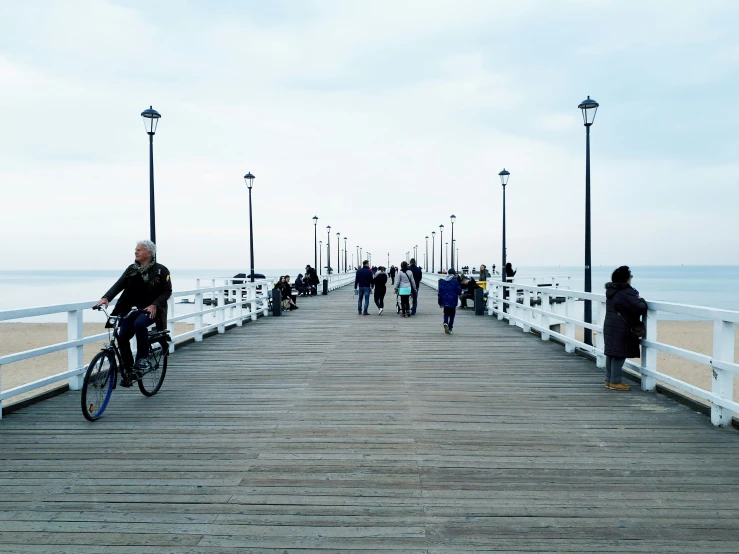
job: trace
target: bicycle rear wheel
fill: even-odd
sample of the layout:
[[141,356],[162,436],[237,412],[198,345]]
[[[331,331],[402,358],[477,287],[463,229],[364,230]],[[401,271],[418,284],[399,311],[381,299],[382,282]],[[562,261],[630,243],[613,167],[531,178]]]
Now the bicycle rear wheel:
[[138,381],[140,392],[146,396],[153,396],[158,392],[162,385],[166,374],[168,355],[168,348],[164,348],[159,345],[151,344],[148,359],[150,367]]
[[103,414],[109,401],[115,384],[116,366],[113,355],[107,351],[102,351],[95,356],[89,365],[84,378],[81,397],[81,407],[84,417],[91,422],[97,419]]

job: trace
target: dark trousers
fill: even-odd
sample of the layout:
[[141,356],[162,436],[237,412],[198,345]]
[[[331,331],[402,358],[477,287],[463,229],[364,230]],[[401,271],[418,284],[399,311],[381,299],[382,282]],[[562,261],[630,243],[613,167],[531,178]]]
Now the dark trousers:
[[606,356],[606,376],[605,380],[613,384],[622,384],[622,369],[625,362],[625,358],[619,358],[610,356]]
[[375,288],[374,295],[374,301],[378,309],[384,309],[384,301],[385,291],[379,291]]
[[119,339],[119,346],[123,364],[129,367],[134,364],[133,356],[130,344],[130,340],[135,334],[137,342],[137,351],[136,360],[148,357],[149,348],[148,333],[148,327],[154,323],[154,320],[150,318],[148,312],[144,312],[137,316],[122,320],[118,331]]
[[410,312],[410,295],[400,295],[401,306],[401,310],[403,314],[411,313]]
[[449,307],[443,307],[444,319],[444,323],[448,324],[449,330],[453,328],[456,311],[456,307],[447,308]]
[[394,284],[394,275],[391,275],[391,284]]
[[467,308],[467,299],[472,299],[474,302],[474,295],[470,293],[465,293],[461,295],[460,294],[461,307]]
[[412,307],[411,311],[412,315],[416,315],[417,308],[418,294],[418,288],[414,289],[416,290],[412,290],[411,297],[412,295]]

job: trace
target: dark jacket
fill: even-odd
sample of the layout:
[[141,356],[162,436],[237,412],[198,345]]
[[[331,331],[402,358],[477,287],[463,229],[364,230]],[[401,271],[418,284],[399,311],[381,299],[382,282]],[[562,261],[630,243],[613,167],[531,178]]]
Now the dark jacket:
[[466,287],[466,291],[465,291],[467,294],[474,295],[474,290],[478,288],[480,288],[476,281],[474,279],[470,278],[469,278],[468,284],[464,287]]
[[168,308],[167,302],[172,294],[172,287],[169,269],[156,262],[148,271],[148,283],[144,281],[143,277],[137,273],[131,276],[126,276],[128,268],[118,280],[103,296],[111,302],[122,291],[121,297],[110,315],[125,315],[134,306],[140,309],[153,305],[157,307],[156,323],[157,329],[164,329],[166,325],[166,320]]
[[315,268],[312,268],[308,271],[310,271],[309,276],[309,281],[310,285],[315,286],[316,286],[320,283],[319,278],[317,272]]
[[396,270],[394,266],[392,266],[389,271],[391,278],[395,276],[396,272]]
[[640,356],[639,339],[631,335],[630,328],[639,323],[642,317],[647,311],[647,302],[639,298],[639,292],[628,284],[616,283],[606,283],[606,314],[603,332],[605,344],[604,351],[607,356],[622,358],[635,358]]
[[413,273],[417,291],[423,277],[422,270],[416,265],[414,264],[409,266],[409,270]]
[[372,287],[373,283],[373,275],[371,270],[367,267],[363,267],[356,272],[354,288],[356,289],[359,287]]
[[375,276],[373,281],[375,288],[375,294],[383,297],[386,293],[386,286],[388,279],[387,274],[378,272]]
[[462,291],[461,285],[455,277],[448,275],[439,279],[438,300],[439,305],[446,308],[456,308],[458,302],[458,298]]

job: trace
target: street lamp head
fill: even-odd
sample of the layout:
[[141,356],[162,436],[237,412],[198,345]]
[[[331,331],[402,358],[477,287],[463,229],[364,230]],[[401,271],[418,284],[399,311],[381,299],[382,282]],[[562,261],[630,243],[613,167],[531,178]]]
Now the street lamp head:
[[338,231],[336,234],[337,237],[340,237],[340,233]]
[[249,172],[244,177],[245,183],[249,190],[251,190],[253,186],[253,181],[255,178],[255,176]]
[[594,120],[599,104],[588,96],[587,99],[581,102],[578,107],[582,112],[584,126],[590,126],[593,124]]
[[431,234],[433,238],[434,236],[435,238],[436,233],[434,230]]
[[330,232],[331,228],[330,224],[329,226],[326,227],[327,231]]
[[314,226],[317,225],[318,218],[317,216],[313,216]]
[[454,222],[455,224],[456,218],[456,216],[452,214],[450,217],[450,219],[453,225]]
[[425,240],[428,240],[430,238],[427,236],[425,236]]
[[439,227],[442,232],[443,230],[444,226],[442,223]]
[[161,115],[155,110],[150,105],[150,108],[145,110],[141,113],[147,134],[154,135],[156,131],[159,119],[160,119]]
[[502,186],[506,187],[510,175],[510,171],[509,173],[505,168],[497,175],[499,175],[501,182]]

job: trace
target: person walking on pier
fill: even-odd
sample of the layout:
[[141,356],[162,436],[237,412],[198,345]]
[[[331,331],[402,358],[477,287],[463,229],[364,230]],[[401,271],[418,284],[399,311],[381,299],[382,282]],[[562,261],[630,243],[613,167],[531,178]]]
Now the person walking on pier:
[[395,266],[391,266],[389,273],[391,280],[391,285],[394,285],[395,281],[396,270]]
[[401,306],[401,313],[402,317],[411,317],[410,302],[410,297],[415,289],[415,279],[406,261],[402,261],[401,264],[400,269],[397,274],[398,279],[395,285],[395,291],[400,296]]
[[626,358],[635,358],[640,356],[640,340],[644,335],[644,327],[640,318],[647,313],[647,303],[631,285],[632,275],[628,266],[621,266],[613,272],[611,281],[605,285],[606,291],[606,313],[603,331],[605,344],[604,351],[606,358],[606,368],[605,387],[613,390],[626,391],[630,390],[630,386],[622,384],[622,369]]
[[[354,289],[358,291],[358,311],[359,315],[369,315],[368,310],[369,303],[373,282],[373,276],[368,260],[363,260],[363,267],[356,272]],[[364,299],[364,308],[362,311],[362,302]]]
[[453,329],[458,299],[463,290],[456,276],[455,268],[450,268],[446,274],[439,280],[438,297],[438,304],[443,310],[443,323],[445,334],[453,334]]
[[386,293],[386,286],[388,279],[387,275],[385,272],[385,267],[381,266],[377,268],[377,272],[374,278],[374,301],[379,310],[378,315],[382,314],[384,310],[384,297]]
[[423,276],[422,271],[416,264],[415,258],[411,258],[410,263],[409,269],[414,277],[415,287],[412,294],[412,305],[411,314],[415,316],[416,315],[417,307],[418,295],[421,281]]

